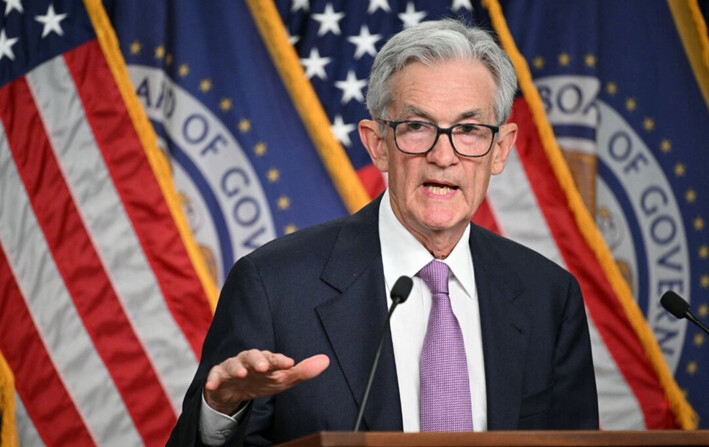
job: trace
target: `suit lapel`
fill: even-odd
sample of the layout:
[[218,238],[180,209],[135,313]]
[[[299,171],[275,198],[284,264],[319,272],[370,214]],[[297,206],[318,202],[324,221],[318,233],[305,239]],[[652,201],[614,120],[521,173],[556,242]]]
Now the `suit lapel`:
[[[378,231],[378,213],[379,199],[363,209],[342,229],[323,272],[322,279],[342,293],[317,307],[317,312],[336,357],[336,361],[345,376],[353,397],[359,407],[366,384],[382,327],[386,319],[387,307]],[[364,422],[368,430],[402,430],[401,411],[392,342],[389,335],[385,343],[364,416]]]
[[518,277],[494,248],[490,240],[491,235],[473,225],[470,238],[479,301],[487,391],[488,430],[517,429],[522,393],[523,369],[520,364],[526,355],[530,327],[522,310],[515,306],[514,300],[523,292],[523,285]]

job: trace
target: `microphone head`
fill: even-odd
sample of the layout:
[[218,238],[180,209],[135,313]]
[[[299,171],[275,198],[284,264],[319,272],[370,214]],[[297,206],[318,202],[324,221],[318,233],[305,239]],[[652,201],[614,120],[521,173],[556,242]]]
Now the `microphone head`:
[[391,288],[390,296],[392,300],[398,300],[399,303],[402,303],[406,301],[411,291],[413,286],[413,282],[411,278],[406,276],[401,276],[395,283],[392,289]]
[[661,303],[664,308],[678,318],[685,318],[690,309],[690,305],[686,301],[673,291],[666,291],[661,298]]

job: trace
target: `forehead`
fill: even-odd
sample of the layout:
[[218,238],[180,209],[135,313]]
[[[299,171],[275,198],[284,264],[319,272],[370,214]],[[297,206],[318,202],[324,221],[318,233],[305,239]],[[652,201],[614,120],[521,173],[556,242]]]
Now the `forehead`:
[[393,100],[391,109],[396,119],[404,119],[402,115],[414,110],[424,112],[429,118],[444,119],[457,116],[468,116],[472,110],[482,119],[488,120],[494,118],[494,101],[496,86],[492,73],[482,62],[475,60],[456,60],[436,62],[430,65],[419,62],[411,62],[392,77]]

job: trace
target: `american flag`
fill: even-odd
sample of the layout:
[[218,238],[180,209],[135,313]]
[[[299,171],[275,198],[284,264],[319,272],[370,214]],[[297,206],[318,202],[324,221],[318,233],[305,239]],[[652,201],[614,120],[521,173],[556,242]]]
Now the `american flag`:
[[214,290],[214,285],[202,280],[192,260],[188,227],[180,222],[180,211],[153,133],[135,97],[109,23],[99,1],[43,0],[6,0],[0,18],[0,350],[9,368],[0,368],[0,375],[14,375],[15,390],[3,389],[3,445],[14,445],[13,420],[22,446],[163,445],[175,421],[184,389],[195,369],[202,338],[211,317],[206,290]]
[[[211,316],[207,297],[215,298],[198,252],[212,258],[210,273],[219,284],[232,259],[277,235],[342,214],[364,204],[360,195],[344,196],[365,186],[371,196],[381,190],[387,181],[371,166],[352,126],[367,115],[363,106],[364,84],[375,53],[391,34],[418,21],[453,15],[495,30],[512,56],[516,49],[495,2],[447,1],[246,1],[105,1],[134,84],[130,85],[109,24],[98,1],[3,0],[0,17],[0,349],[8,367],[0,360],[0,400],[3,404],[3,439],[14,418],[22,445],[163,445],[175,421],[182,397],[195,369],[201,343]],[[603,429],[692,427],[691,412],[663,364],[661,355],[573,185],[528,75],[516,56],[521,88],[512,119],[520,125],[522,136],[504,174],[493,179],[476,221],[539,251],[572,271],[581,282],[590,316]],[[240,147],[199,174],[212,206],[224,198],[214,194],[226,188],[229,208],[200,215],[180,170],[194,175],[202,167],[188,162],[190,148],[199,156],[229,146]],[[263,227],[231,229],[229,218],[245,220],[257,214],[238,214],[240,202],[259,212]],[[309,127],[317,108],[333,128],[325,137]],[[197,229],[215,227],[219,242],[208,247]],[[301,102],[303,90],[282,85],[314,87],[319,103]],[[165,163],[143,114],[148,113],[170,164]],[[187,208],[199,248],[192,243],[179,205]],[[330,179],[351,171],[356,168],[355,184]],[[262,191],[262,198],[239,196],[245,186]],[[314,147],[329,139],[336,149],[316,151]],[[179,199],[169,182],[174,174]],[[345,148],[346,160],[332,156]],[[6,388],[12,374],[15,390]],[[216,178],[216,188],[205,186]],[[129,91],[135,89],[141,104]]]

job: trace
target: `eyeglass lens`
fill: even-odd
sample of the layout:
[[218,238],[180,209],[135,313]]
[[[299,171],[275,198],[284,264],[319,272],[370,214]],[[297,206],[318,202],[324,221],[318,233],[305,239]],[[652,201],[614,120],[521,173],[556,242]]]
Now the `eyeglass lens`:
[[[494,134],[493,129],[473,124],[464,123],[453,126],[449,132],[454,148],[463,155],[476,156],[484,155],[489,150]],[[419,122],[403,122],[396,126],[395,132],[396,142],[400,150],[410,153],[424,153],[430,150],[436,142],[436,138],[439,132],[437,127],[431,123]]]

